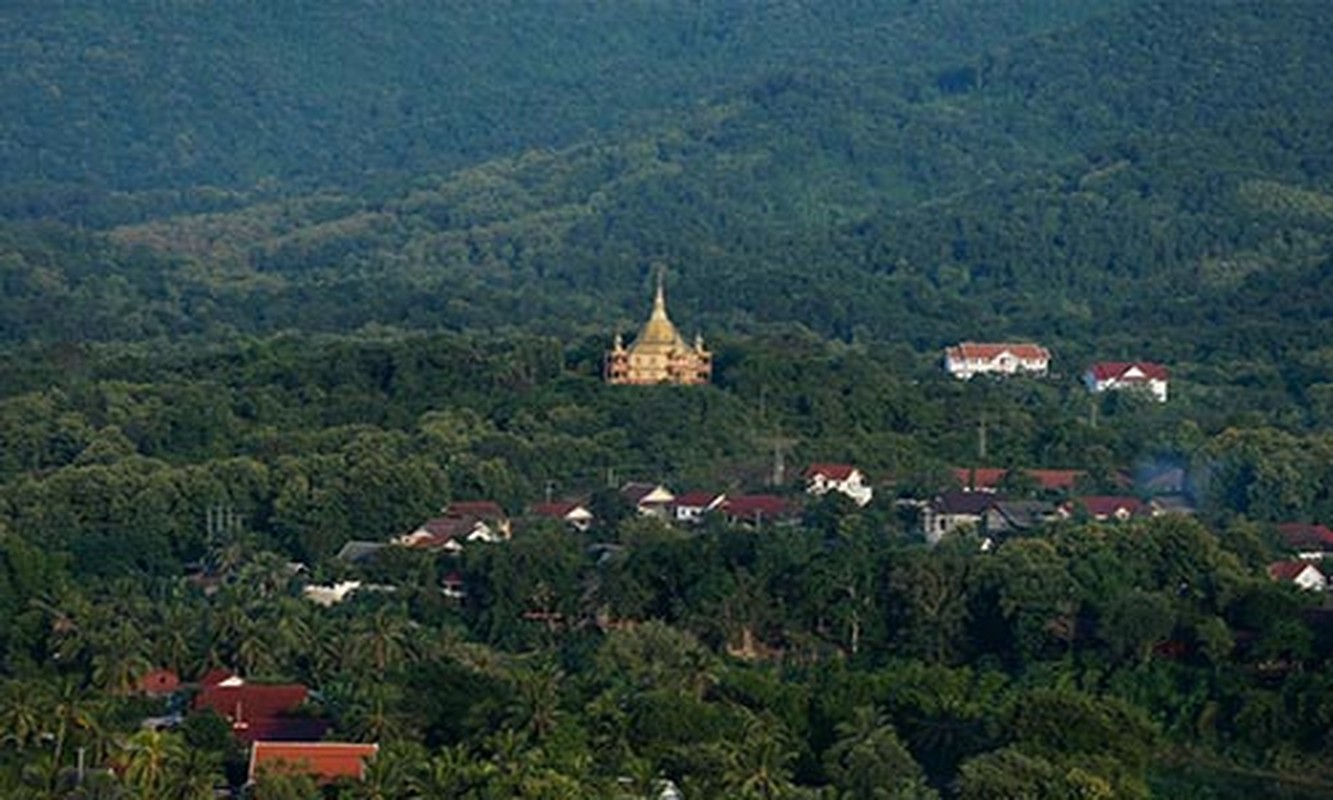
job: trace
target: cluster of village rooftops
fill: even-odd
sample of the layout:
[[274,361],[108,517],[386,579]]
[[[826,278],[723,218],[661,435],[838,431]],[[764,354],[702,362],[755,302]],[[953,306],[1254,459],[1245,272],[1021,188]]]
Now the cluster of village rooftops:
[[[1164,466],[1114,478],[1125,492],[1116,496],[1079,494],[1088,476],[1081,470],[953,468],[948,489],[928,500],[896,499],[894,506],[918,510],[925,541],[934,545],[951,535],[965,537],[984,553],[1002,544],[1006,537],[1031,532],[1044,525],[1070,519],[1115,524],[1167,514],[1193,514],[1184,469]],[[140,691],[151,696],[173,695],[189,699],[179,714],[147,721],[167,728],[180,723],[187,714],[214,712],[226,719],[237,742],[250,748],[250,778],[265,768],[308,772],[322,782],[363,778],[367,762],[378,752],[376,744],[322,741],[330,724],[305,706],[310,691],[300,684],[254,684],[228,671],[214,670],[187,684],[171,671],[157,670],[141,678]],[[877,486],[856,466],[843,463],[815,463],[804,470],[802,495],[734,494],[713,490],[676,493],[661,483],[628,482],[619,490],[629,513],[690,529],[716,516],[739,528],[759,532],[772,526],[798,524],[802,499],[814,501],[831,496],[844,498],[849,507],[865,507],[874,501]],[[455,501],[414,529],[383,542],[350,542],[338,558],[354,564],[389,546],[436,552],[447,558],[473,546],[500,546],[537,521],[555,522],[577,532],[589,531],[596,521],[588,505],[575,501],[538,503],[513,521],[498,503],[487,501]],[[1288,523],[1273,529],[1290,551],[1290,559],[1269,565],[1271,579],[1312,591],[1326,591],[1330,584],[1322,564],[1333,563],[1333,530],[1319,524]],[[354,592],[393,592],[395,587],[351,580],[329,585],[305,584],[304,597],[324,607],[337,604]],[[555,628],[581,622],[614,628],[613,620],[567,621],[548,609],[534,608],[522,613],[525,620]],[[456,603],[466,599],[465,579],[459,569],[446,571],[439,591]],[[590,545],[589,552],[615,550],[616,544]],[[301,575],[300,565],[292,565],[292,575]],[[1008,496],[1021,489],[1021,500]]]
[[[628,347],[620,335],[616,335],[611,349],[605,353],[603,377],[607,383],[617,385],[653,385],[660,384],[695,385],[709,383],[712,375],[712,354],[705,347],[701,336],[696,335],[693,343],[687,343],[667,314],[664,286],[660,274],[650,317]],[[1048,373],[1051,355],[1045,347],[1030,343],[987,343],[963,342],[946,350],[944,362],[946,371],[955,377],[966,380],[978,375],[1004,376],[1022,374],[1041,376]],[[1168,370],[1161,364],[1146,361],[1112,362],[1094,362],[1083,375],[1084,382],[1093,393],[1126,389],[1144,391],[1160,402],[1166,402],[1169,378]]]

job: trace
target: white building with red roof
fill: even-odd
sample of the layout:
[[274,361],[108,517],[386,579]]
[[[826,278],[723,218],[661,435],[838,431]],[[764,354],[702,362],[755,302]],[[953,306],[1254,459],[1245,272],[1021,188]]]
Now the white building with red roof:
[[873,498],[873,488],[867,484],[864,474],[853,465],[833,463],[817,463],[809,466],[804,473],[807,494],[822,496],[830,492],[838,492],[850,498],[859,506],[866,506]]
[[1084,375],[1083,379],[1089,390],[1094,393],[1127,389],[1145,391],[1159,402],[1166,402],[1168,390],[1169,372],[1163,365],[1150,362],[1097,362],[1092,365]]
[[1312,562],[1300,560],[1276,562],[1269,565],[1267,571],[1270,577],[1276,582],[1290,584],[1307,591],[1326,591],[1328,587],[1328,578]]
[[591,526],[595,518],[592,512],[583,504],[573,501],[555,501],[539,503],[532,506],[531,511],[533,516],[542,518],[559,520],[577,531],[587,531]]
[[1046,348],[1032,343],[986,343],[964,342],[946,349],[945,360],[946,371],[956,378],[967,380],[978,374],[1011,375],[1022,373],[1045,375],[1049,370],[1050,354]]
[[667,505],[672,519],[677,522],[695,524],[702,521],[705,515],[720,508],[726,499],[726,494],[714,491],[692,491],[678,495]]

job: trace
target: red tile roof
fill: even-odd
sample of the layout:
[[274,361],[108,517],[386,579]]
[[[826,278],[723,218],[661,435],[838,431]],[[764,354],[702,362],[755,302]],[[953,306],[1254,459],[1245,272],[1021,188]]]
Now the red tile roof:
[[532,506],[532,514],[536,516],[546,517],[558,519],[563,519],[576,510],[584,508],[580,503],[570,501],[568,502],[550,502],[538,503]]
[[1321,549],[1328,548],[1333,549],[1333,531],[1323,524],[1291,523],[1284,523],[1277,526],[1278,534],[1288,546],[1297,549]]
[[1080,470],[1029,470],[1028,474],[1034,478],[1042,489],[1052,491],[1063,491],[1072,490],[1085,473]]
[[1289,582],[1294,580],[1308,568],[1318,569],[1306,561],[1295,560],[1289,561],[1277,562],[1269,565],[1267,570],[1270,577],[1276,580]]
[[167,669],[156,669],[142,676],[138,682],[138,689],[141,693],[151,696],[160,696],[172,694],[179,688],[181,682],[179,677],[174,671]]
[[[994,490],[998,488],[1009,471],[1002,468],[954,468],[952,472],[957,481],[966,489],[979,490]],[[1024,474],[1034,479],[1041,489],[1051,491],[1067,491],[1073,489],[1079,479],[1085,472],[1078,470],[1059,470],[1037,469],[1035,470],[1021,470]]]
[[954,468],[953,475],[964,489],[979,490],[992,490],[996,489],[1006,474],[1007,470],[1000,468]]
[[786,516],[791,513],[792,509],[790,505],[784,498],[773,495],[744,495],[729,498],[723,503],[722,508],[725,514],[736,519],[753,520],[770,520]]
[[[1110,380],[1122,382],[1144,381],[1154,379],[1166,381],[1169,377],[1169,372],[1163,365],[1151,362],[1098,362],[1093,364],[1090,370],[1095,380],[1100,383]],[[1127,373],[1137,367],[1142,376],[1127,376]]]
[[1047,349],[1039,345],[1028,343],[986,343],[964,342],[954,347],[948,348],[946,353],[949,358],[956,360],[992,360],[1004,353],[1008,352],[1021,360],[1049,360],[1050,354]]
[[1127,496],[1087,496],[1074,499],[1074,504],[1082,506],[1092,518],[1102,519],[1114,517],[1123,510],[1128,516],[1138,516],[1144,511],[1144,504],[1138,498]]
[[719,492],[707,491],[695,491],[684,493],[675,497],[668,505],[672,507],[701,508],[708,508],[725,499],[725,495]]
[[378,745],[334,742],[290,742],[286,743],[257,741],[252,746],[249,768],[249,779],[253,782],[263,769],[286,773],[301,773],[314,776],[320,783],[327,783],[344,777],[360,780],[364,778],[367,760],[374,757],[378,751]]
[[306,687],[298,684],[276,685],[244,684],[238,685],[215,685],[206,687],[195,697],[194,706],[197,710],[211,709],[235,723],[241,723],[292,714],[307,700],[308,692]]
[[829,480],[842,481],[847,479],[857,470],[853,465],[835,463],[816,463],[810,465],[805,471],[804,476],[808,479],[820,474]]

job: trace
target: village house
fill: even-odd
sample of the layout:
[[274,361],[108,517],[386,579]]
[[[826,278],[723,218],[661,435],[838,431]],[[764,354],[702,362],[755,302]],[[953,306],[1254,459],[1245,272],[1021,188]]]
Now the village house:
[[594,516],[588,508],[580,503],[572,501],[541,502],[532,506],[531,515],[538,518],[558,520],[564,523],[574,530],[581,532],[587,531],[594,521]]
[[1168,370],[1162,365],[1150,362],[1096,362],[1085,372],[1083,379],[1090,392],[1099,393],[1108,391],[1133,390],[1145,392],[1159,402],[1166,402],[1167,398],[1169,375]]
[[661,484],[638,482],[625,483],[620,490],[621,495],[629,505],[635,509],[639,516],[650,516],[665,519],[669,516],[669,504],[675,499],[675,495],[666,487]]
[[1310,561],[1296,560],[1277,562],[1269,565],[1267,571],[1270,577],[1276,582],[1294,585],[1302,590],[1322,592],[1328,590],[1328,580],[1322,571]]
[[758,528],[764,525],[785,522],[793,519],[795,511],[790,503],[784,498],[774,495],[743,495],[734,497],[728,497],[722,505],[720,510],[729,524]]
[[663,280],[659,273],[657,288],[650,317],[630,346],[626,348],[620,335],[616,336],[611,350],[606,353],[604,361],[604,379],[606,383],[616,385],[641,385],[670,384],[683,385],[706,384],[711,379],[712,365],[712,354],[706,350],[701,337],[696,336],[693,345],[687,343],[667,315]]
[[1075,498],[1061,506],[1060,513],[1066,518],[1074,518],[1084,513],[1091,520],[1105,522],[1122,522],[1137,517],[1154,516],[1152,508],[1136,497],[1128,496],[1084,496]]
[[1277,535],[1288,549],[1294,551],[1299,559],[1306,561],[1322,560],[1333,553],[1333,531],[1323,524],[1303,523],[1284,523],[1276,526]]
[[848,464],[830,463],[817,463],[809,466],[804,473],[807,495],[823,496],[831,492],[837,492],[846,496],[859,506],[866,506],[873,498],[873,488],[867,484],[864,474],[858,469]]
[[983,533],[986,514],[1000,501],[991,493],[979,492],[949,491],[941,494],[925,506],[922,512],[923,528],[927,544],[936,545],[947,535],[967,528]]
[[1028,532],[1039,528],[1050,522],[1061,519],[1057,505],[1052,502],[1037,500],[997,500],[982,515],[981,528],[989,535],[1007,534]]
[[299,684],[253,684],[225,671],[212,671],[201,680],[201,688],[194,700],[193,707],[196,711],[213,710],[230,724],[234,736],[242,742],[271,741],[316,740],[323,736],[329,725],[327,721],[299,713],[308,696],[308,688]]
[[[1035,489],[1048,493],[1068,493],[1073,491],[1077,485],[1087,474],[1081,470],[1027,469],[1018,471],[1018,480],[1031,481]],[[975,468],[954,468],[951,472],[964,491],[998,492],[1012,471],[1004,468]]]
[[511,523],[501,507],[493,501],[462,501],[451,503],[445,507],[442,515],[428,520],[412,531],[395,538],[391,543],[415,549],[441,550],[453,553],[459,553],[467,543],[481,542],[490,543],[508,540],[512,534]]
[[297,741],[289,742],[257,741],[252,744],[248,770],[248,781],[252,784],[265,772],[309,775],[322,785],[345,779],[364,780],[368,761],[378,754],[378,744],[314,741]]
[[1025,343],[986,343],[964,342],[946,349],[945,362],[946,371],[955,378],[966,380],[980,374],[1005,376],[1023,373],[1040,376],[1049,372],[1050,352],[1040,345]]
[[727,498],[725,494],[713,491],[695,491],[681,494],[668,503],[668,511],[672,520],[679,523],[692,524],[697,524],[703,521],[705,515],[720,508]]

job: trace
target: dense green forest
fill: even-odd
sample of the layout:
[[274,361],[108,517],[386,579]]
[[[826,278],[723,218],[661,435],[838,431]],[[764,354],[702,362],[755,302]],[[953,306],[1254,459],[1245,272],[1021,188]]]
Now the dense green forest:
[[[381,744],[366,780],[318,788],[301,776],[263,775],[247,797],[656,799],[669,779],[688,798],[1333,797],[1333,625],[1321,596],[1274,583],[1265,569],[1288,553],[1276,524],[1333,522],[1333,116],[1321,77],[1333,73],[1333,16],[1320,2],[1023,0],[688,2],[141,2],[119,4],[11,2],[0,10],[0,457],[0,796],[24,798],[205,798],[245,782],[247,754],[216,715],[194,713],[160,731],[141,724],[181,708],[134,691],[148,669],[168,667],[190,681],[219,666],[256,683],[301,682],[330,738]],[[1011,496],[1056,503],[1076,494],[1153,494],[1132,476],[1177,467],[1194,513],[1108,524],[1077,515],[988,544],[974,531],[926,546],[918,509],[972,465],[1006,468]],[[716,359],[710,387],[610,387],[599,379],[604,348],[643,321],[656,265],[665,265],[672,316],[688,336],[702,331]],[[790,524],[676,526],[635,514],[616,489],[627,480],[664,481],[674,489],[777,493],[801,508]],[[348,541],[388,542],[458,501],[495,500],[516,522],[512,540],[449,553],[390,547],[363,563],[337,557]],[[943,346],[962,340],[1038,340],[1055,354],[1047,377],[956,382],[939,367]],[[1078,378],[1093,360],[1161,361],[1172,371],[1169,403],[1121,392],[1091,397]],[[806,498],[798,471],[819,460],[857,464],[878,492],[870,506]],[[587,532],[527,517],[544,497],[580,499],[598,518]],[[302,585],[347,580],[378,586],[329,609],[304,599]],[[1075,490],[1041,490],[1020,476],[1032,467],[1082,471]]]

